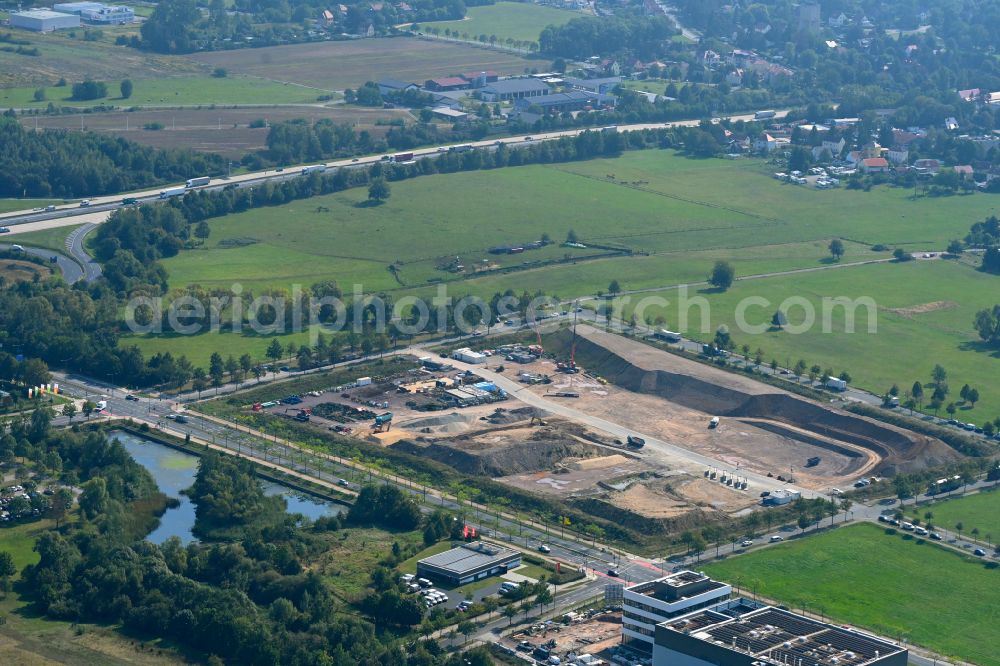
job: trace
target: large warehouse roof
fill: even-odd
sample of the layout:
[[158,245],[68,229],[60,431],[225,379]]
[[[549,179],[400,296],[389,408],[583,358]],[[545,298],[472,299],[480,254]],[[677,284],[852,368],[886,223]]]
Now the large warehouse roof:
[[473,544],[465,544],[459,547],[431,556],[420,561],[423,565],[441,568],[458,574],[501,562],[517,552],[507,549],[478,542]]

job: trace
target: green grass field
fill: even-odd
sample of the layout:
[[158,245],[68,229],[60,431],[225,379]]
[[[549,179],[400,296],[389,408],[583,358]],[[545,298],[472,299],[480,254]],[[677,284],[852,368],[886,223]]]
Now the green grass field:
[[465,19],[457,21],[443,21],[424,24],[443,30],[447,28],[462,34],[467,34],[473,39],[482,34],[489,36],[495,35],[501,44],[508,38],[519,41],[538,42],[540,31],[549,25],[562,25],[575,18],[582,17],[583,13],[564,10],[522,2],[499,2],[495,4],[468,8]]
[[72,225],[74,226],[61,227],[19,234],[10,237],[20,244],[26,246],[43,247],[64,253],[66,252],[65,243],[66,239],[71,232],[83,225]]
[[963,534],[971,536],[970,532],[974,527],[979,530],[978,540],[986,542],[988,534],[990,544],[996,544],[1000,537],[1000,492],[990,491],[933,504],[929,507],[918,507],[920,518],[928,510],[933,512],[932,522],[948,530],[954,530],[956,524],[963,523]]
[[[973,407],[960,404],[956,419],[981,423],[1000,415],[1000,389],[995,382],[998,352],[981,343],[972,325],[975,313],[998,302],[997,279],[956,261],[917,261],[900,264],[894,262],[737,282],[728,292],[720,294],[704,289],[690,289],[689,297],[705,297],[710,307],[710,325],[701,330],[700,309],[692,309],[686,333],[694,339],[709,341],[720,324],[729,326],[737,347],[745,343],[764,352],[765,361],[775,358],[787,368],[800,359],[851,374],[853,384],[878,393],[886,392],[894,382],[907,391],[916,380],[928,385],[934,365],[940,363],[948,370],[949,401],[960,402],[958,391],[965,382],[979,389],[982,399]],[[769,324],[772,314],[789,298],[805,299],[815,316],[815,325],[805,332],[775,331],[752,332],[739,326],[735,317],[737,305],[748,297],[766,300],[745,310],[745,323],[752,327]],[[853,334],[848,331],[844,308],[830,308],[830,331],[823,332],[823,299],[842,296],[853,300],[869,296],[875,304],[876,333],[870,335],[868,308],[857,307]],[[671,307],[649,309],[647,315],[665,314],[668,327],[681,326],[676,292],[661,294],[672,301]],[[805,306],[785,306],[791,326],[803,325],[807,316]],[[735,261],[736,271],[743,273],[744,263]]]
[[928,543],[898,536],[888,536],[873,525],[858,525],[776,546],[703,567],[710,576],[739,585],[744,591],[756,587],[756,593],[792,606],[867,628],[891,638],[903,635],[910,642],[927,647],[941,654],[986,666],[1000,665],[1000,655],[995,648],[1000,642],[1000,571],[970,557]]
[[53,527],[54,523],[49,519],[36,522],[0,527],[0,551],[6,551],[11,554],[18,572],[14,579],[19,577],[20,571],[26,564],[38,563],[38,554],[32,550],[36,540],[44,532]]
[[[0,213],[23,210],[25,209],[30,210],[37,207],[43,207],[50,204],[61,204],[63,200],[43,199],[14,199],[4,198],[0,200]],[[2,220],[0,220],[0,225],[2,225]]]
[[127,99],[120,98],[119,80],[107,81],[108,96],[97,100],[79,101],[71,99],[71,87],[44,87],[46,98],[42,101],[34,101],[35,87],[28,87],[0,89],[0,103],[3,107],[32,108],[46,108],[48,104],[88,107],[100,105],[112,105],[121,107],[140,106],[170,106],[256,104],[285,104],[314,102],[321,91],[292,84],[281,83],[253,77],[237,76],[218,78],[207,76],[183,77],[156,79],[133,79],[133,94]]

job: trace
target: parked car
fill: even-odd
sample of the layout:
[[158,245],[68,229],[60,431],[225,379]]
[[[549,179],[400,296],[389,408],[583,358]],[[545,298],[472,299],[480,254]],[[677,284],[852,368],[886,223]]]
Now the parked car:
[[10,228],[5,226],[0,226],[0,233],[10,233]]
[[931,532],[929,536],[930,536],[931,539],[941,541],[942,537],[939,533],[935,532]]

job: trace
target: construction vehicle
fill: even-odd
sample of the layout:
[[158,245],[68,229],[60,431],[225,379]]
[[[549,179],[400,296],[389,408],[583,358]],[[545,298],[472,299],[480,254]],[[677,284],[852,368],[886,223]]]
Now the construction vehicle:
[[814,467],[820,464],[821,459],[818,455],[817,456],[811,457],[807,460],[806,467]]
[[287,417],[290,411],[294,413],[291,416],[294,420],[302,422],[308,422],[311,418],[311,409],[307,408],[286,408],[284,413]]
[[717,417],[712,417],[709,423],[709,429],[713,429],[718,427],[720,421],[719,417],[715,416]]
[[382,432],[390,430],[393,414],[390,412],[386,412],[376,416],[373,428],[376,432]]
[[644,439],[636,436],[628,435],[626,440],[626,444],[629,448],[640,449],[644,447],[645,443]]

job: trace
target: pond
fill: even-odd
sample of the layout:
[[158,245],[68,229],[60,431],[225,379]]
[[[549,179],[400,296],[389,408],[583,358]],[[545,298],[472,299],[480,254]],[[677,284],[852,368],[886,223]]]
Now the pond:
[[[195,507],[191,501],[182,491],[193,486],[198,466],[198,457],[129,433],[117,432],[112,436],[120,441],[133,458],[150,472],[162,492],[170,497],[177,498],[180,503],[177,507],[168,509],[160,519],[160,525],[146,537],[150,541],[159,545],[172,536],[178,536],[185,545],[197,540],[192,533],[195,520]],[[263,480],[264,493],[270,496],[279,495],[285,498],[288,513],[299,513],[311,520],[326,516],[337,515],[346,511],[346,506],[307,495],[275,482]]]

